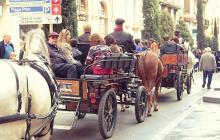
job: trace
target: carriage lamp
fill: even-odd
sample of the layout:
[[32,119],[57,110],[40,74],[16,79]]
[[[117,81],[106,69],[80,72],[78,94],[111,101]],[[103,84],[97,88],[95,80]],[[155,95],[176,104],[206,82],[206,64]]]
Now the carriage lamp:
[[93,104],[97,103],[96,102],[96,93],[90,93],[90,102]]

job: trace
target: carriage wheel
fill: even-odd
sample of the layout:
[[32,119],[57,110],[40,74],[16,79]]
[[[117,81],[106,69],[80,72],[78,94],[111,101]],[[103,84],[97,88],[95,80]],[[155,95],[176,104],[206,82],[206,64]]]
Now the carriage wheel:
[[147,102],[146,98],[147,94],[145,88],[143,86],[139,86],[136,93],[135,108],[135,114],[137,122],[140,123],[144,121],[145,120],[147,107]]
[[187,94],[190,94],[191,93],[191,89],[192,79],[191,73],[187,75],[186,83],[187,89]]
[[99,104],[98,115],[98,119],[99,129],[101,134],[105,139],[110,138],[113,134],[115,128],[117,116],[117,102],[115,92],[111,89],[110,89],[103,95]]
[[177,95],[177,99],[180,100],[182,99],[183,89],[183,84],[182,73],[180,72],[177,73],[176,85]]

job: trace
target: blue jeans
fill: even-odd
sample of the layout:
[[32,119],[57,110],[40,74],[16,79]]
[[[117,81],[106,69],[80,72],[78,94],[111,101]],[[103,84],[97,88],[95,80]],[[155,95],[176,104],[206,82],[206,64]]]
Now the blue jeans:
[[208,75],[208,80],[207,87],[210,87],[212,81],[213,71],[207,71],[203,70],[203,85],[207,84],[206,83],[206,79]]

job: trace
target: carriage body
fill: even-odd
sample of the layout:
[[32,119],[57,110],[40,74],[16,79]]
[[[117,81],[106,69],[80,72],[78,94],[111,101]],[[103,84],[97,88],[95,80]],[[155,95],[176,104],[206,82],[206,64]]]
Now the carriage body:
[[187,93],[189,94],[191,90],[191,82],[192,76],[190,72],[187,72],[188,56],[188,51],[186,50],[181,50],[175,53],[164,54],[161,58],[165,68],[162,80],[161,87],[170,88],[176,88],[177,94],[177,99],[180,100],[181,100],[182,96],[182,93],[185,87],[187,89]]
[[[108,138],[112,136],[115,127],[117,115],[117,103],[128,105],[129,104],[135,104],[135,112],[136,118],[138,122],[143,122],[145,118],[146,108],[146,92],[145,88],[141,84],[141,80],[133,73],[135,72],[136,60],[135,56],[132,54],[113,54],[110,56],[105,56],[100,62],[101,68],[112,69],[114,73],[106,75],[102,74],[97,75],[91,74],[83,74],[80,79],[56,79],[59,83],[61,91],[60,104],[60,109],[70,111],[74,111],[76,120],[85,116],[85,113],[89,113],[98,114],[98,118],[99,128],[101,134],[104,138]],[[106,118],[108,122],[111,125],[105,126],[105,122]],[[142,107],[144,101],[145,107]],[[106,117],[112,117],[108,120]],[[128,99],[136,99],[132,101]],[[108,126],[110,128],[104,128]]]

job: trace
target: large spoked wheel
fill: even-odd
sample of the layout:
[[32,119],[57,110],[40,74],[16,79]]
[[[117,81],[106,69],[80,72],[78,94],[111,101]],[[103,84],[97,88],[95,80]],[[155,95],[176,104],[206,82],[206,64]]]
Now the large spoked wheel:
[[139,86],[136,93],[135,108],[135,114],[137,122],[140,123],[144,121],[146,117],[147,106],[147,102],[146,98],[147,94],[146,90],[143,86]]
[[101,134],[105,139],[110,138],[113,134],[115,128],[117,116],[117,103],[116,96],[114,90],[110,89],[103,95],[99,104],[98,116],[98,120],[99,128]]
[[192,75],[190,74],[187,75],[186,84],[187,94],[190,94],[191,93],[191,89],[192,79]]
[[182,77],[183,79],[182,74],[183,73],[179,72],[177,73],[176,84],[177,98],[179,100],[183,99],[182,98],[183,92],[183,81]]

